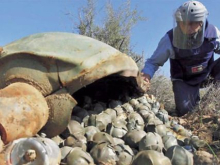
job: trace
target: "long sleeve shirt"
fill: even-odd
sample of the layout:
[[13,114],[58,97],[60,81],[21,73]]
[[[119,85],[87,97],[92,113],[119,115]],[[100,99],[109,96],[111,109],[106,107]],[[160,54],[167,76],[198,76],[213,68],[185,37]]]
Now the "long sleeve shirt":
[[[170,58],[173,59],[175,58],[175,54],[173,49],[172,44],[169,37],[167,33],[162,37],[162,38],[159,43],[156,49],[151,57],[146,60],[144,68],[142,70],[143,73],[150,75],[151,79],[160,66],[163,66],[166,61]],[[216,53],[220,54],[220,32],[217,27],[215,27],[217,32],[217,37],[216,42],[217,40],[219,44],[218,45],[216,48],[215,53]]]

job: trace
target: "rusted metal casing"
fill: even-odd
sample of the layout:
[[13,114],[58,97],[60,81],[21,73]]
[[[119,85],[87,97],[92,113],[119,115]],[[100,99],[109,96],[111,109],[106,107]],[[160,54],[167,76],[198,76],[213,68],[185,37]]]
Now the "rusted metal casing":
[[[34,34],[5,45],[0,51],[0,89],[2,89],[0,92],[0,132],[3,142],[7,143],[15,139],[22,137],[29,137],[36,134],[45,124],[43,131],[51,137],[60,133],[66,126],[69,120],[73,107],[78,103],[71,97],[75,92],[88,85],[104,77],[114,74],[127,77],[134,77],[140,90],[144,88],[140,73],[136,64],[132,58],[110,46],[104,43],[88,37],[70,33],[52,32],[50,33],[44,33]],[[64,93],[59,93],[61,89],[65,89]],[[19,85],[14,85],[18,83],[22,83]],[[50,116],[48,119],[48,112]]]
[[[41,86],[36,88],[41,90],[44,96],[46,96],[58,90],[59,86],[65,87],[71,95],[78,90],[85,86],[90,84],[99,79],[115,73],[127,77],[132,77],[136,78],[137,84],[141,90],[144,89],[143,82],[140,78],[139,70],[136,64],[132,58],[112,47],[95,39],[84,36],[71,33],[53,32],[41,33],[28,36],[4,46],[0,56],[0,75],[3,79],[0,82],[0,87],[4,87],[9,82],[13,81],[14,77],[9,76],[9,74],[13,74],[18,77],[29,83],[31,80],[35,80],[31,83]],[[17,68],[14,71],[13,68]]]
[[13,83],[0,91],[0,134],[3,141],[6,145],[9,142],[22,137],[30,137],[36,135],[39,130],[45,125],[48,119],[49,113],[48,105],[43,96],[40,92],[30,85],[23,83]]

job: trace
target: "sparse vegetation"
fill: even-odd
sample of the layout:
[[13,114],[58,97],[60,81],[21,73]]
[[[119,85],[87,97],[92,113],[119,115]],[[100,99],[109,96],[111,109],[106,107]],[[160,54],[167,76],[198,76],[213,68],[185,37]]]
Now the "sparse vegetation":
[[194,112],[188,114],[183,117],[184,120],[187,121],[184,126],[193,131],[193,134],[198,136],[205,141],[206,141],[206,146],[205,150],[213,154],[217,161],[219,161],[218,159],[220,155],[220,141],[219,143],[220,136],[219,131],[220,133],[220,106],[219,102],[220,98],[220,85],[219,83],[213,84],[214,83],[209,83],[201,92],[201,100],[197,107],[196,106]]
[[[219,104],[220,96],[220,84],[218,83],[214,84],[209,81],[204,88],[200,89],[200,95],[201,99],[199,103],[195,108],[193,112],[186,115],[181,118],[186,122],[183,126],[193,131],[193,134],[198,136],[202,139],[205,140],[207,145],[204,149],[214,155],[215,158],[219,157],[220,153],[220,145],[219,141],[220,137],[220,102]],[[171,80],[163,75],[159,70],[155,75],[151,81],[151,87],[149,93],[154,95],[160,103],[164,104],[165,109],[169,112],[174,112],[175,108],[174,95],[172,89],[172,84]]]
[[[107,2],[104,11],[97,11],[96,6],[96,0],[87,0],[87,5],[79,9],[78,16],[79,20],[75,24],[73,32],[88,36],[96,39],[105,43],[132,57],[136,62],[141,69],[144,63],[143,54],[139,54],[133,51],[133,45],[131,45],[131,31],[134,26],[140,21],[145,21],[146,19],[141,16],[141,12],[138,11],[137,8],[132,9],[130,4],[130,0],[125,1],[122,5],[115,9],[110,1]],[[97,23],[95,20],[100,15],[105,15],[102,22]],[[69,16],[74,17],[73,15],[69,14]]]
[[210,83],[210,85],[209,83],[204,91],[204,93],[202,97],[201,98],[200,104],[199,105],[196,109],[202,112],[204,113],[202,114],[206,114],[215,113],[216,115],[219,114],[220,114],[220,102],[219,104],[220,96],[220,85],[219,83],[213,84],[215,83]]
[[149,94],[150,94],[154,95],[161,104],[164,104],[165,109],[169,112],[173,112],[175,111],[175,107],[174,96],[172,88],[172,84],[171,80],[162,74],[161,75],[159,70],[154,76],[151,81],[150,89]]

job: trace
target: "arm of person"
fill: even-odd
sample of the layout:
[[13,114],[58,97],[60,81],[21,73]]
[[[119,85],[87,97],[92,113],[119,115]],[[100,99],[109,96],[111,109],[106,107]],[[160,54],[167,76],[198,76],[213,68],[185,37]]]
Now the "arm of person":
[[168,34],[165,34],[165,35],[160,41],[156,49],[151,57],[146,60],[144,68],[142,70],[143,77],[146,82],[149,83],[151,79],[160,66],[163,66],[166,61],[170,58],[174,58],[174,53],[172,45],[170,40]]
[[215,53],[220,54],[220,32],[218,28],[216,27],[215,26],[217,34],[217,37],[216,42],[217,40],[216,44],[217,42],[215,49]]

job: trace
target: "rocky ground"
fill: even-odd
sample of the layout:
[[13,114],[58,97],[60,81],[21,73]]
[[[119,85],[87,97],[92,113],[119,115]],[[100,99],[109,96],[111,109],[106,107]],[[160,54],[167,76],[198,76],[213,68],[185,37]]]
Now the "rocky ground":
[[220,116],[217,112],[213,111],[211,111],[204,113],[200,112],[196,112],[190,113],[178,119],[180,123],[181,124],[186,128],[192,130],[193,135],[195,135],[206,142],[206,145],[198,150],[202,151],[206,151],[211,154],[215,157],[220,160]]

